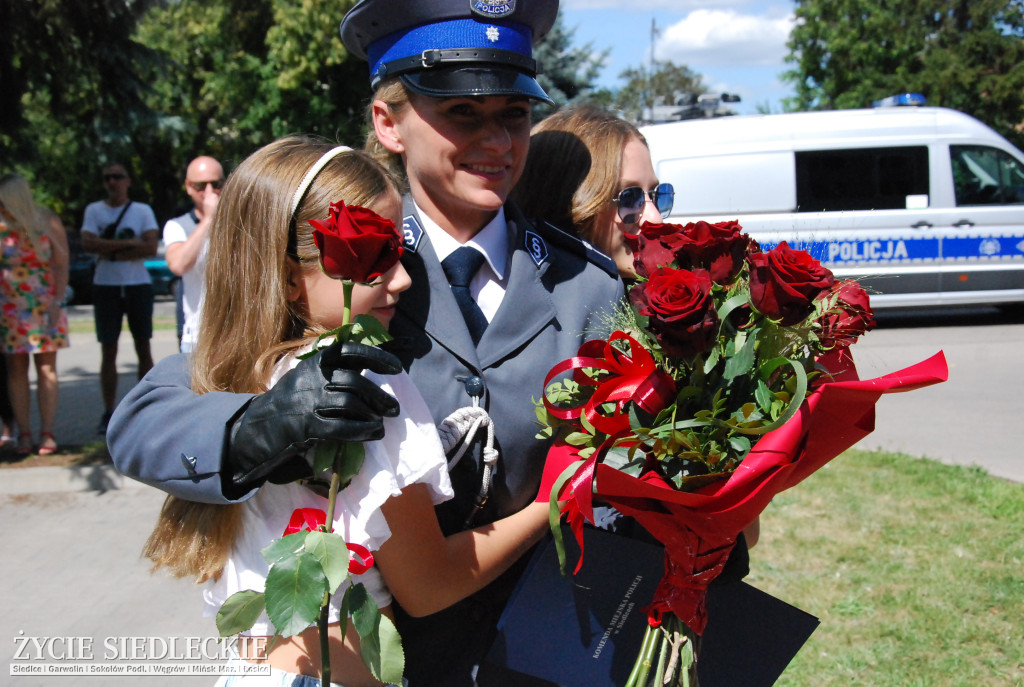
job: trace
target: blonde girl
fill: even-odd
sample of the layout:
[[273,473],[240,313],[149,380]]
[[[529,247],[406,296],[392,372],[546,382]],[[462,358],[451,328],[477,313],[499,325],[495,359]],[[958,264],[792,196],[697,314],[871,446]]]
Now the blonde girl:
[[[261,392],[303,374],[303,367],[318,364],[316,355],[300,362],[296,355],[308,350],[315,335],[341,324],[342,284],[321,272],[308,220],[325,218],[333,201],[366,207],[400,226],[401,202],[395,179],[367,154],[291,136],[266,146],[244,161],[226,182],[211,230],[202,325],[193,363],[193,386],[198,392]],[[334,528],[350,543],[362,544],[375,553],[376,565],[359,578],[387,615],[392,597],[410,614],[425,615],[442,609],[490,583],[543,535],[546,525],[546,504],[536,504],[491,525],[443,537],[433,507],[452,496],[445,458],[429,410],[405,372],[394,375],[366,374],[400,402],[400,416],[385,419],[385,438],[367,444],[363,469],[340,494]],[[145,552],[158,564],[207,582],[203,593],[208,615],[214,615],[228,595],[243,589],[262,590],[268,566],[258,551],[283,533],[294,508],[326,508],[326,498],[301,482],[266,484],[241,505],[206,505],[169,498]],[[220,685],[316,685],[320,662],[317,628],[312,626],[300,634],[271,643],[246,640],[246,646],[272,646],[264,659],[274,671],[270,684],[257,677],[224,677]],[[345,687],[378,685],[359,658],[357,633],[350,631],[341,639],[338,607],[344,587],[333,596],[330,637],[332,674]],[[388,325],[400,293],[412,283],[399,262],[372,284],[354,286],[352,314],[369,314]],[[274,630],[263,615],[248,636],[271,636]],[[327,159],[306,190],[300,187],[310,169]],[[301,199],[293,217],[289,209],[293,197]]]

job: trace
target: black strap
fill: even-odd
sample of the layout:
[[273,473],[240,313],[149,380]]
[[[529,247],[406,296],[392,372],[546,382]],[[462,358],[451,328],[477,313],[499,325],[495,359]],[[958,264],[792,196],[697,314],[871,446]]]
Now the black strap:
[[425,50],[421,54],[399,59],[380,65],[374,77],[382,79],[389,76],[441,66],[471,65],[485,63],[511,67],[535,75],[538,71],[537,61],[512,50],[479,48],[466,48],[464,49],[435,49]]
[[113,229],[116,233],[116,230],[133,201],[129,200],[128,201],[118,216],[113,226]]

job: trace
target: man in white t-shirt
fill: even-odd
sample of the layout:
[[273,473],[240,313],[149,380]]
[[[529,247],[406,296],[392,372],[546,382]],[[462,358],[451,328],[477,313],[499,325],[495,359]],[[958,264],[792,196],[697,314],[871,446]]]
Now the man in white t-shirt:
[[97,338],[101,345],[102,355],[100,379],[104,408],[98,431],[103,433],[115,406],[117,383],[116,357],[123,319],[127,318],[138,360],[138,379],[142,378],[153,366],[150,342],[153,324],[153,292],[150,275],[145,266],[145,259],[156,254],[159,240],[159,229],[152,209],[147,204],[131,201],[127,196],[132,180],[124,164],[114,162],[103,167],[102,176],[107,192],[107,199],[89,204],[85,211],[82,228],[82,250],[98,256],[93,282],[92,291]]
[[181,277],[184,317],[180,347],[182,352],[191,352],[195,347],[198,337],[198,329],[203,293],[202,289],[208,245],[208,233],[218,201],[224,178],[223,168],[217,160],[208,156],[199,156],[189,164],[186,172],[185,189],[195,205],[188,213],[170,220],[164,226],[163,237],[168,268]]

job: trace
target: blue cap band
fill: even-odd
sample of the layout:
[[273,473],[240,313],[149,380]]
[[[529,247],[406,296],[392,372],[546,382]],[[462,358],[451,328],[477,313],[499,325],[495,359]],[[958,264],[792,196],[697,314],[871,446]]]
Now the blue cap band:
[[396,32],[384,37],[366,48],[371,78],[377,73],[381,65],[396,60],[419,55],[428,50],[448,50],[481,48],[513,51],[528,57],[532,57],[532,31],[528,26],[517,23],[488,23],[470,19],[458,19],[424,25],[405,31]]

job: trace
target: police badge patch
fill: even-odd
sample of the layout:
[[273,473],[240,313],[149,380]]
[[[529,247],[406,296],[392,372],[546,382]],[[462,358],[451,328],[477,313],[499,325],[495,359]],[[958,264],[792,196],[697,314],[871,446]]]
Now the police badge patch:
[[470,0],[472,13],[491,19],[507,17],[515,11],[516,0]]
[[524,246],[537,266],[539,267],[548,257],[548,248],[546,242],[537,233],[527,230],[524,234]]
[[418,247],[420,240],[424,233],[424,229],[415,215],[410,215],[403,218],[403,228],[402,232],[404,247],[405,249],[414,253],[418,251]]

